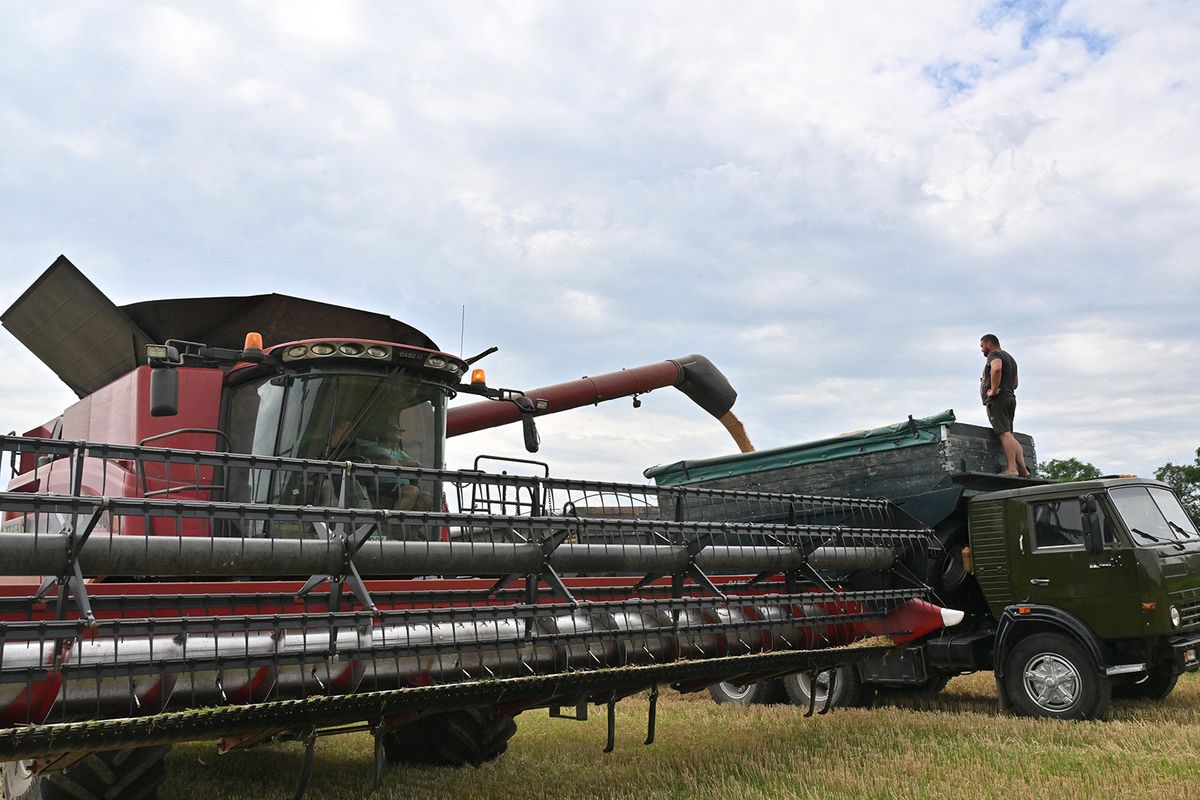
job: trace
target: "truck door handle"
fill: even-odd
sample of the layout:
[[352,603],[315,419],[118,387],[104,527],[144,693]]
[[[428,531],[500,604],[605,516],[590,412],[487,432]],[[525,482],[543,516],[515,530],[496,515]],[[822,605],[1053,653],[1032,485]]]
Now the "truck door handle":
[[1029,582],[1033,585],[1038,586],[1046,586],[1050,585],[1050,579],[1046,578],[1031,578]]

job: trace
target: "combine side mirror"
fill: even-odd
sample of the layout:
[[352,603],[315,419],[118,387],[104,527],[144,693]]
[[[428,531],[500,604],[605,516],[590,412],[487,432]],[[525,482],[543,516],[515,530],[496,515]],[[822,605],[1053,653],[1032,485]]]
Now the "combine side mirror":
[[150,383],[150,413],[152,417],[174,416],[178,414],[179,385],[179,377],[177,372],[174,368],[166,367],[158,367],[151,370]]
[[1098,503],[1094,495],[1088,494],[1079,498],[1085,550],[1088,554],[1098,555],[1103,552],[1104,546],[1102,529]]
[[178,414],[179,392],[179,377],[174,367],[182,363],[178,349],[168,345],[149,345],[146,350],[147,360],[151,366],[149,398],[150,414],[155,417],[174,416]]
[[521,421],[523,430],[525,449],[530,453],[538,452],[540,444],[540,438],[536,429],[536,424],[534,419],[535,405],[531,399],[523,395],[519,395],[511,399],[521,411]]

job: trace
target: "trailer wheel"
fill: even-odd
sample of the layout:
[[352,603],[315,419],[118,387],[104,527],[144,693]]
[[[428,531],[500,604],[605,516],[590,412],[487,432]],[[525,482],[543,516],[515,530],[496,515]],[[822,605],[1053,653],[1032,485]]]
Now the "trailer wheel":
[[782,680],[783,686],[791,702],[797,706],[808,708],[811,702],[817,710],[824,708],[830,691],[830,678],[834,675],[832,683],[833,697],[829,708],[860,707],[865,701],[865,688],[860,678],[856,666],[844,665],[836,668],[836,675],[829,670],[817,674],[814,700],[813,683],[808,673],[796,673],[785,676]]
[[123,800],[156,800],[158,788],[167,776],[163,759],[170,747],[162,746],[92,753],[65,770],[34,775],[31,769],[31,762],[6,762],[1,766],[4,800],[109,800],[114,797]]
[[784,696],[779,679],[769,679],[749,683],[721,682],[710,686],[709,691],[714,701],[719,704],[742,705],[771,704],[780,702]]
[[477,767],[498,757],[506,751],[509,739],[515,734],[517,727],[513,716],[480,709],[469,709],[430,715],[386,734],[383,742],[386,758],[389,763],[429,766],[451,766],[460,767],[468,764]]
[[1006,687],[1017,711],[1024,716],[1069,719],[1094,719],[1103,716],[1111,701],[1111,682],[1106,676],[1102,676],[1086,651],[1077,641],[1059,633],[1038,633],[1025,638],[1015,645],[1006,661]]
[[1170,663],[1162,663],[1152,668],[1147,674],[1137,679],[1114,683],[1112,693],[1114,697],[1125,699],[1159,701],[1163,700],[1171,694],[1177,684],[1179,675],[1175,674]]

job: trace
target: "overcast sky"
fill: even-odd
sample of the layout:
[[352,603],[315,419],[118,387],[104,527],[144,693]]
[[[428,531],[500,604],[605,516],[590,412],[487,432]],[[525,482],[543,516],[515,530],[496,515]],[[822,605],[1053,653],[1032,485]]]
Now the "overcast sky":
[[[1036,437],[1040,458],[1076,456],[1111,472],[1149,473],[1166,461],[1191,462],[1200,439],[1197,301],[1200,291],[1200,5],[1194,2],[548,3],[4,3],[0,40],[0,308],[12,301],[62,252],[119,304],[160,297],[285,293],[382,312],[417,325],[448,351],[464,349],[502,348],[484,362],[492,384],[527,388],[695,353],[708,355],[740,392],[735,408],[758,448],[776,447],[953,408],[962,421],[987,424],[977,394],[980,334],[993,331],[1021,363],[1017,428]],[[560,475],[639,481],[645,466],[735,451],[723,428],[671,388],[649,394],[638,411],[626,400],[542,420],[543,454]],[[1,334],[3,428],[22,431],[53,417],[75,397],[6,332]],[[455,439],[450,466],[467,466],[475,452],[523,454],[513,427]]]

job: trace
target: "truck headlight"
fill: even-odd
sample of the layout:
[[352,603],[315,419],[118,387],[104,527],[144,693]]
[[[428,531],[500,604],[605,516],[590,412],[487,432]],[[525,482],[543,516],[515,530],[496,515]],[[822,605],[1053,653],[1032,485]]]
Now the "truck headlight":
[[1181,624],[1181,616],[1179,611],[1175,606],[1171,606],[1169,612],[1170,619],[1173,627],[1179,628]]

